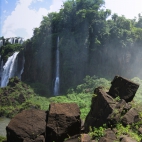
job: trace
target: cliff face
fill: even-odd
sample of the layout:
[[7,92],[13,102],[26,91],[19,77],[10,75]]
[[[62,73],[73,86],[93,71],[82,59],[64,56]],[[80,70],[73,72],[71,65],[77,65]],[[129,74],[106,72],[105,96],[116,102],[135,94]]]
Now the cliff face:
[[[48,46],[49,45],[43,46],[42,43],[36,51],[32,46],[30,42],[26,45],[26,46],[24,50],[24,56],[25,60],[24,69],[22,76],[22,81],[26,81],[30,83],[34,83],[38,82],[46,86],[49,92],[48,96],[51,93],[52,89],[52,57],[51,55],[52,53],[49,46],[49,49]],[[48,48],[45,48],[46,47]]]
[[[89,74],[88,63],[88,58],[89,60],[88,53],[87,43],[86,41],[88,38],[88,30],[85,29],[83,32],[82,29],[81,29],[77,31],[73,34],[70,30],[64,30],[60,33],[57,35],[48,36],[46,35],[42,35],[41,41],[37,41],[33,42],[34,38],[33,37],[31,41],[29,40],[24,46],[24,54],[25,58],[24,71],[22,75],[22,81],[37,82],[44,83],[42,84],[46,85],[51,95],[53,93],[53,89],[54,85],[56,68],[56,58],[57,40],[58,36],[59,38],[59,45],[60,63],[59,67],[60,71],[60,93],[65,93],[69,88],[74,87],[80,83],[81,83],[84,77]],[[87,25],[83,25],[83,27]]]
[[[112,48],[108,43],[104,49],[92,51],[90,52],[86,42],[88,35],[85,31],[81,35],[81,30],[80,32],[73,34],[70,32],[63,32],[60,35],[59,47],[60,55],[60,93],[65,93],[69,88],[74,87],[82,82],[86,75],[102,77],[112,78],[116,74],[125,76],[130,78],[135,76],[139,71],[134,70],[134,67],[136,67],[136,58],[139,62],[139,57],[135,57],[139,55],[135,53],[134,54],[133,50],[124,50],[116,48]],[[24,53],[25,60],[24,69],[22,76],[22,81],[27,81],[31,83],[35,83],[38,82],[45,85],[47,88],[49,93],[48,96],[53,94],[54,83],[55,79],[56,65],[55,60],[56,62],[57,35],[54,37],[42,40],[38,46],[30,41],[28,41],[25,45],[24,51],[20,52],[19,55],[22,61],[22,57]],[[140,71],[140,67],[138,63],[137,64]],[[135,50],[136,51],[139,49],[137,48]]]

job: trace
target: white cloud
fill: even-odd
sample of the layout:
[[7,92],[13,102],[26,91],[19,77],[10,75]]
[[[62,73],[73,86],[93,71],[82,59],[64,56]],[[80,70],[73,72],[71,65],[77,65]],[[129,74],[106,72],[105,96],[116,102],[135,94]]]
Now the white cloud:
[[66,0],[58,0],[58,3],[57,0],[53,0],[53,2],[51,6],[50,7],[49,13],[50,12],[55,11],[59,11],[61,7],[61,5],[64,3],[62,2]]
[[105,0],[105,6],[107,9],[111,9],[112,13],[116,13],[120,16],[123,15],[127,18],[133,19],[133,18],[138,16],[138,14],[142,12],[142,0],[134,0],[136,1],[132,0]]
[[44,0],[34,0],[35,2],[38,1],[42,2]]
[[[52,5],[51,5],[49,10],[48,10],[44,8],[39,8],[39,10],[37,11],[33,9],[30,9],[29,6],[33,3],[31,2],[35,2],[35,0],[18,0],[17,4],[14,11],[8,16],[4,22],[4,24],[2,28],[2,35],[7,38],[7,37],[18,36],[23,36],[22,31],[25,30],[25,35],[24,39],[31,38],[33,34],[33,30],[35,27],[39,27],[41,21],[43,16],[47,15],[49,11],[50,12],[55,11],[59,11],[60,8],[62,4],[62,0],[58,0],[58,3],[57,0],[53,0]],[[21,34],[19,35],[16,34],[18,29],[22,29]],[[41,0],[36,0],[37,1],[43,1]]]
[[[34,2],[44,2],[47,3],[47,1],[45,2],[45,0],[18,0],[16,4],[15,10],[8,16],[6,18],[2,27],[2,36],[7,37],[12,37],[13,35],[18,36],[24,36],[25,39],[33,37],[32,36],[34,27],[39,27],[39,26],[43,16],[47,15],[49,12],[58,11],[65,0],[52,0],[52,4],[48,10],[42,7],[38,9],[38,11],[28,8],[33,5],[31,4]],[[106,2],[105,6],[107,9],[111,9],[112,13],[118,13],[118,15],[125,15],[126,18],[131,18],[131,19],[138,15],[138,13],[141,13],[142,11],[142,0],[133,0],[108,0],[104,1]],[[7,2],[9,1],[5,0],[6,3],[9,3]],[[20,29],[22,29],[20,35]],[[24,34],[22,33],[24,30]],[[19,35],[16,34],[18,33]]]

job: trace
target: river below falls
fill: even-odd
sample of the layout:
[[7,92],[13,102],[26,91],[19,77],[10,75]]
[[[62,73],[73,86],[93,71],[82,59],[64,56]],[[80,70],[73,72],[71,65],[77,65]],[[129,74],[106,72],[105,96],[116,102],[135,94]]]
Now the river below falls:
[[6,126],[9,124],[10,120],[11,119],[7,118],[0,117],[0,136],[2,136],[6,137]]

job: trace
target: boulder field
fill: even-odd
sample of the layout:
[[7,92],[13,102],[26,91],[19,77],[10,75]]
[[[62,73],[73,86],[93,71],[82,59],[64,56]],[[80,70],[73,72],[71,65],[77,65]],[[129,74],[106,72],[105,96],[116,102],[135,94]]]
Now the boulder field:
[[[115,127],[118,122],[122,122],[123,126],[131,125],[134,123],[139,121],[139,117],[138,113],[139,113],[137,109],[131,106],[130,102],[132,101],[139,86],[139,85],[124,78],[117,75],[112,82],[112,86],[110,88],[108,92],[105,92],[102,87],[99,87],[94,90],[94,97],[92,97],[92,102],[90,110],[84,122],[80,118],[80,110],[76,103],[51,103],[49,107],[49,111],[44,111],[35,109],[25,110],[15,116],[10,122],[6,128],[7,134],[7,142],[95,142],[95,138],[89,136],[90,127],[92,130],[95,126],[97,128],[106,124],[107,128],[105,131],[104,136],[99,139],[99,142],[115,142],[113,141],[122,142],[137,142],[133,138],[128,135],[122,135],[119,137],[116,136],[117,131]],[[140,134],[142,134],[142,127],[137,129],[139,129]],[[115,99],[118,98],[120,99]]]

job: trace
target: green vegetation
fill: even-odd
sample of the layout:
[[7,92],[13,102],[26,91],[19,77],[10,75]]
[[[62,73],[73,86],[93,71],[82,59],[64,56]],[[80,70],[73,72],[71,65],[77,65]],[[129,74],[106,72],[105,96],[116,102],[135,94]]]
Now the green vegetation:
[[0,50],[0,54],[4,62],[7,61],[8,57],[12,55],[14,52],[23,50],[23,49],[21,44],[13,44],[7,43],[7,44],[1,47]]
[[131,126],[132,125],[127,125],[125,128],[122,124],[118,124],[116,125],[117,133],[117,137],[120,137],[122,135],[127,135],[133,138],[137,141],[139,142],[141,140],[142,136],[142,134],[139,134],[138,129],[139,128],[138,125],[134,124]]
[[81,114],[81,118],[84,119],[85,119],[85,118],[88,113],[90,109],[92,95],[88,93],[86,94],[82,93],[78,94],[73,93],[75,94],[71,94],[60,96],[52,97],[48,98],[39,96],[34,96],[29,99],[28,102],[31,102],[33,104],[39,105],[42,110],[48,110],[50,102],[51,103],[73,103],[71,102],[77,103],[80,108]]
[[36,94],[40,94],[40,96],[46,97],[47,95],[48,93],[49,95],[49,89],[48,91],[47,86],[41,83],[37,82],[32,83],[26,82],[25,83],[27,84],[31,87]]
[[[140,84],[138,91],[136,92],[136,96],[134,98],[135,103],[139,104],[142,104],[142,80],[137,77],[136,77],[131,80],[139,84]],[[142,105],[140,105],[140,106],[141,106]]]
[[35,104],[30,103],[32,102],[27,101],[28,99],[35,95],[34,91],[26,84],[22,82],[16,77],[10,79],[7,87],[1,88],[0,89],[0,116],[12,117],[19,112],[25,109],[32,108],[32,107],[36,108],[40,108],[41,107]]
[[[17,77],[15,78],[11,78],[7,87],[1,88],[0,89],[0,112],[1,116],[11,117],[24,109],[33,108],[31,107],[39,108],[43,110],[48,110],[49,104],[52,103],[58,103],[63,102],[68,103],[73,102],[77,103],[80,108],[81,112],[81,115],[82,119],[86,119],[85,118],[88,113],[90,109],[91,102],[91,98],[94,96],[93,91],[96,87],[103,86],[105,91],[106,90],[110,87],[110,81],[107,80],[103,78],[98,78],[94,76],[93,77],[87,76],[86,76],[84,80],[84,83],[79,85],[74,89],[70,89],[68,90],[68,94],[59,96],[51,97],[47,98],[46,95],[35,93],[37,90],[41,89],[41,85],[37,86],[37,83],[30,85],[20,81]],[[133,105],[139,107],[141,106],[142,87],[141,89],[142,81],[138,78],[133,78],[132,80],[140,84],[141,84],[138,90],[134,99]],[[115,99],[119,101],[119,97]]]
[[[117,131],[116,135],[118,139],[123,135],[127,135],[134,139],[138,142],[140,142],[142,137],[142,134],[139,134],[138,129],[140,126],[141,125],[136,124],[138,123],[131,125],[127,125],[126,127],[124,126],[120,123],[119,122],[116,126],[116,128],[115,128]],[[91,137],[97,141],[102,137],[104,136],[105,132],[106,128],[107,129],[106,125],[103,126],[98,128],[94,128],[94,130],[90,129],[90,132],[89,133]],[[142,124],[142,120],[140,121]],[[141,116],[140,119],[142,119],[142,118]]]
[[93,138],[91,139],[95,139],[97,142],[102,136],[103,138],[106,128],[105,124],[103,127],[95,128],[92,130],[90,127],[90,130],[89,135]]
[[88,75],[84,78],[84,83],[77,86],[75,90],[75,92],[80,93],[80,92],[85,93],[93,93],[95,88],[100,87],[98,86],[104,87],[105,90],[108,90],[110,87],[110,81],[109,81],[104,78],[99,78],[95,76],[91,77]]
[[39,94],[36,92],[41,92],[37,90],[42,90],[42,87],[36,83],[34,84],[30,84],[30,85],[20,81],[17,77],[13,78],[10,79],[7,87],[1,88],[0,89],[0,112],[1,116],[12,117],[16,114],[24,109],[33,108],[33,107],[38,109],[39,108],[43,110],[48,110],[49,104],[52,103],[61,103],[59,102],[69,103],[73,102],[77,103],[80,108],[81,112],[81,118],[84,120],[90,109],[91,101],[92,96],[94,95],[92,90],[101,85],[105,86],[105,88],[109,88],[107,87],[110,86],[110,82],[103,78],[101,78],[86,76],[86,77],[83,84],[79,85],[74,89],[70,89],[68,94],[60,96],[50,97],[49,98],[45,97],[47,95],[45,94]]
[[2,136],[0,136],[0,142],[2,142],[6,140],[6,138]]
[[[36,85],[28,85],[25,83],[20,81],[17,77],[13,78],[11,78],[7,87],[1,88],[0,89],[0,115],[2,116],[11,117],[25,109],[35,108],[37,109],[48,110],[50,102],[51,103],[61,103],[59,102],[69,103],[73,102],[77,103],[80,108],[81,114],[81,119],[85,119],[87,115],[90,110],[91,100],[94,95],[94,94],[90,92],[93,91],[96,87],[101,86],[103,86],[105,90],[109,90],[108,89],[110,85],[110,81],[107,80],[103,78],[97,78],[96,76],[90,77],[91,76],[86,76],[84,80],[84,83],[79,85],[74,89],[70,89],[68,94],[60,96],[50,97],[49,98],[41,96],[40,95],[35,93],[34,90]],[[132,125],[128,125],[125,127],[120,123],[119,122],[116,126],[117,132],[117,137],[119,137],[124,134],[127,134],[139,142],[142,136],[142,135],[139,135],[138,130],[138,129],[142,124],[142,112],[140,111],[139,115],[140,119],[140,121],[139,122]],[[131,104],[136,108],[140,110],[141,110],[142,107],[142,102],[138,101],[141,97],[142,93],[141,84],[142,86],[142,81],[138,78],[133,78],[132,80],[140,84],[140,88],[137,92],[133,102]],[[93,139],[97,140],[104,135],[106,129],[108,128],[105,124],[104,126],[97,128],[90,129],[89,133]],[[115,99],[117,100],[121,99],[119,97]]]

